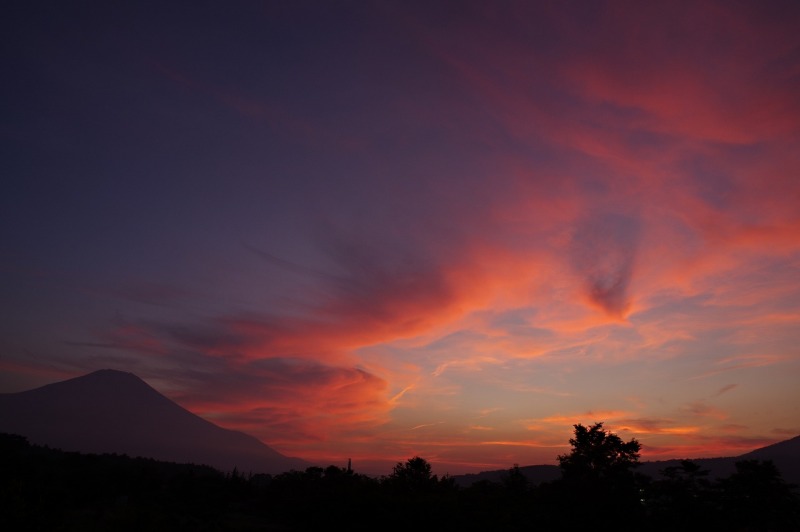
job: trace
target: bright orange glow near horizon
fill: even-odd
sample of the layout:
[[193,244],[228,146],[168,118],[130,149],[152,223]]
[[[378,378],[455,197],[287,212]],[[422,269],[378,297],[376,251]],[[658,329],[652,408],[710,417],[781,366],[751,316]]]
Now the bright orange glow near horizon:
[[281,453],[328,465],[348,462],[365,473],[388,474],[393,464],[418,454],[438,473],[454,474],[550,463],[567,449],[573,424],[600,422],[625,439],[638,438],[644,459],[731,456],[800,434],[800,9],[796,2],[465,2],[326,5],[322,3],[182,6],[54,7],[50,13],[22,7],[10,16],[20,24],[3,37],[6,63],[14,66],[2,95],[16,106],[5,128],[3,226],[0,254],[4,316],[0,347],[0,392],[19,391],[107,367],[132,372],[186,408],[219,425],[250,433]]

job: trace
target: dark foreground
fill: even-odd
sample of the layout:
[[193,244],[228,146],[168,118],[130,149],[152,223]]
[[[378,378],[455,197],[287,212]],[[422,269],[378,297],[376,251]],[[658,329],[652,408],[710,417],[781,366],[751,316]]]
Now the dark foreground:
[[593,478],[569,476],[533,487],[515,466],[501,482],[482,481],[466,487],[457,487],[451,478],[432,475],[430,465],[419,456],[397,465],[391,475],[377,479],[334,466],[287,472],[276,476],[223,473],[204,466],[170,463],[118,455],[93,455],[67,452],[31,445],[21,436],[0,434],[0,529],[12,531],[198,531],[317,530],[342,527],[348,530],[570,530],[597,526],[618,530],[800,530],[798,493],[770,462],[741,461],[732,476],[712,481],[690,460],[665,472],[658,480],[635,474],[606,474]]

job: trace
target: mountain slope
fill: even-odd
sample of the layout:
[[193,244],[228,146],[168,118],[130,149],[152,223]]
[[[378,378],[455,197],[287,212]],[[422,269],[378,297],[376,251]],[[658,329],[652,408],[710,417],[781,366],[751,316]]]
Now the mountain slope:
[[[736,471],[735,462],[743,460],[771,460],[778,468],[784,480],[792,484],[800,485],[800,435],[791,439],[776,443],[738,456],[730,457],[707,458],[689,459],[708,471],[711,478],[725,478]],[[534,484],[555,480],[561,477],[561,471],[557,465],[535,465],[520,467],[521,472]],[[482,480],[494,482],[500,482],[508,476],[508,469],[485,471],[480,473],[454,476],[455,482],[461,486],[467,486]],[[645,461],[635,470],[653,478],[659,478],[662,470],[671,466],[680,466],[681,460]]]
[[155,390],[135,375],[114,370],[100,370],[84,376],[48,385],[29,391],[0,395],[0,431],[25,436],[33,443],[71,451],[91,453],[114,453],[148,457],[166,461],[206,464],[224,471],[231,471],[234,467],[243,472],[278,474],[292,469],[303,470],[310,465],[300,459],[284,456],[250,435],[220,427],[189,412]]
[[772,460],[779,469],[786,480],[792,483],[800,485],[800,435],[796,437],[767,446],[742,455],[738,458],[745,459]]

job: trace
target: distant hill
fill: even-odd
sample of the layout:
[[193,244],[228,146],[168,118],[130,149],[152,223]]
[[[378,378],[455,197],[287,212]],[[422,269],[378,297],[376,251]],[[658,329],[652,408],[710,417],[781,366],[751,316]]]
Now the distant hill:
[[250,435],[220,427],[188,411],[158,392],[134,374],[113,370],[100,370],[87,375],[18,393],[0,394],[0,432],[22,435],[32,443],[69,451],[124,454],[134,457],[145,457],[172,462],[208,465],[225,472],[237,469],[241,472],[277,474],[291,470],[304,470],[311,465],[300,459],[283,455]]
[[796,437],[767,446],[753,451],[740,456],[741,459],[747,459],[772,460],[780,470],[785,480],[791,483],[800,485],[800,435]]
[[[560,478],[561,474],[559,467],[555,465],[533,465],[531,466],[520,466],[520,470],[532,484],[537,485],[543,482],[548,482]],[[456,484],[463,487],[469,486],[477,482],[485,481],[492,482],[502,482],[508,475],[510,468],[506,469],[485,471],[478,473],[474,473],[459,475],[453,475],[452,477]]]
[[[713,479],[726,477],[735,472],[735,462],[742,460],[771,460],[779,469],[785,481],[800,486],[800,435],[791,439],[780,442],[734,457],[700,458],[691,460],[710,472],[709,476]],[[520,466],[521,472],[534,484],[556,480],[562,476],[559,467],[555,465]],[[508,474],[508,469],[481,472],[476,474],[457,475],[453,477],[456,483],[461,486],[468,486],[479,481],[501,482]],[[658,478],[662,470],[668,467],[680,465],[681,459],[657,461],[643,461],[637,471],[653,478]]]

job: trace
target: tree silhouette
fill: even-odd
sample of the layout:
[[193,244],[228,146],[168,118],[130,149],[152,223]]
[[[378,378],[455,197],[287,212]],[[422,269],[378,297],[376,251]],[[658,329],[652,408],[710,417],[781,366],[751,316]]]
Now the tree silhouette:
[[446,476],[441,479],[432,473],[432,468],[429,462],[416,455],[404,462],[399,462],[394,466],[393,471],[384,481],[382,485],[390,501],[389,506],[402,509],[399,514],[395,513],[394,525],[401,529],[418,526],[424,523],[426,527],[439,528],[446,526],[454,514],[454,509],[457,504],[457,488],[452,478]]
[[800,530],[800,502],[795,491],[796,487],[786,482],[777,468],[771,460],[742,460],[735,463],[736,472],[720,481],[724,515],[730,518],[731,524],[742,529],[753,530]]
[[618,436],[603,429],[603,423],[599,422],[588,428],[580,424],[574,425],[574,437],[569,440],[573,450],[568,454],[559,455],[558,459],[564,478],[589,480],[612,479],[628,475],[632,472],[633,468],[639,465],[639,453],[641,446],[635,438],[625,442]]
[[391,484],[412,491],[425,491],[429,490],[438,484],[438,477],[432,474],[432,467],[426,460],[416,455],[415,457],[408,459],[405,463],[399,462],[395,465],[391,474],[387,479]]
[[712,528],[719,525],[717,510],[716,493],[709,478],[710,471],[690,460],[681,460],[679,465],[669,466],[661,470],[661,478],[651,483],[647,491],[646,500],[647,511],[651,522],[657,523],[657,530],[675,530],[685,528]]
[[514,464],[508,471],[506,476],[503,478],[502,483],[505,488],[510,494],[519,495],[525,494],[530,489],[530,482],[529,480],[522,471],[518,464]]
[[582,521],[601,515],[614,519],[619,527],[635,530],[644,514],[640,490],[634,470],[639,464],[640,443],[635,439],[625,442],[618,436],[604,429],[601,421],[589,427],[578,424],[574,425],[574,437],[568,440],[572,447],[571,453],[557,456],[562,474],[562,479],[555,494],[567,519],[568,528]]

